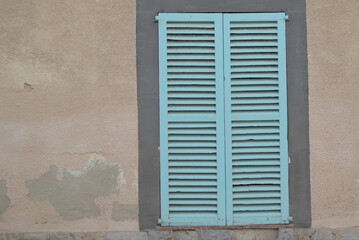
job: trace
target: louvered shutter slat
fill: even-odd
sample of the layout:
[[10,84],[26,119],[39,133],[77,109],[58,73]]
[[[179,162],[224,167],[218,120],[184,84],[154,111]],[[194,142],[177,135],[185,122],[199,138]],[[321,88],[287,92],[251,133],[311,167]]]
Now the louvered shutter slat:
[[223,57],[222,14],[159,14],[158,19],[159,24],[160,90],[160,119],[161,185],[161,224],[167,226],[190,225],[225,225],[225,192],[224,133],[223,120],[224,116],[223,105]]
[[226,157],[227,189],[231,189],[227,193],[227,224],[234,225],[278,223],[288,223],[289,219],[288,212],[287,160],[286,119],[286,96],[285,57],[284,14],[224,14],[224,55],[225,81]]

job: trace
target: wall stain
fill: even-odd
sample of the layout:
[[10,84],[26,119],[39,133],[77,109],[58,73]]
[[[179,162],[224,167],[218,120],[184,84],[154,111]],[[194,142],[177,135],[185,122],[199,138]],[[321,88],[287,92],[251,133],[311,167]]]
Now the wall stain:
[[114,202],[113,205],[112,215],[112,219],[117,222],[121,220],[136,219],[138,219],[138,205],[136,204],[123,204],[116,202]]
[[5,180],[0,180],[0,214],[2,214],[7,210],[10,205],[10,199],[7,195],[7,186],[6,188],[7,181]]
[[82,171],[73,171],[65,169],[63,174],[64,178],[60,181],[56,178],[58,170],[56,166],[51,166],[49,170],[37,179],[26,181],[26,186],[29,190],[28,197],[34,201],[46,201],[55,208],[56,211],[67,221],[72,221],[89,217],[100,215],[100,209],[93,201],[98,197],[104,197],[123,190],[125,185],[125,180],[123,177],[123,172],[118,163],[109,163],[103,157],[93,156]]

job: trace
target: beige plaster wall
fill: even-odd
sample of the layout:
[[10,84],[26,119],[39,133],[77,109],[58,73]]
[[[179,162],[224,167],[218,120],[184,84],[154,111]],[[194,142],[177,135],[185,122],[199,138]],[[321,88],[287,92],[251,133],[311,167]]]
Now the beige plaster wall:
[[137,112],[136,89],[135,30],[135,0],[26,0],[0,0],[0,179],[0,200],[0,231],[112,231],[138,231],[137,162]]
[[309,77],[310,137],[312,217],[312,227],[344,227],[359,226],[359,0],[307,0],[308,59]]
[[[0,201],[0,231],[138,231],[137,206],[137,120],[135,54],[135,0],[86,0],[44,1],[0,0]],[[359,29],[359,0],[307,0],[308,47],[312,212],[313,227],[344,227],[359,226]],[[106,183],[110,188],[103,189]]]

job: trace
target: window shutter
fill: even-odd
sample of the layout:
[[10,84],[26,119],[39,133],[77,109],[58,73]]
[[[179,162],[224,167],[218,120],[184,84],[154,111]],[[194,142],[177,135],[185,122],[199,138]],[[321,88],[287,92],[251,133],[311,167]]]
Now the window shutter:
[[285,31],[285,13],[261,13],[259,14],[224,14],[224,57],[225,89],[226,149],[227,225],[262,224],[289,223],[288,204],[288,167],[287,134],[286,76]]
[[165,226],[188,225],[225,225],[225,184],[224,139],[223,53],[222,14],[170,14],[160,13],[157,18],[159,25],[159,70],[160,80],[159,84],[160,110],[160,152],[161,174],[161,223]]

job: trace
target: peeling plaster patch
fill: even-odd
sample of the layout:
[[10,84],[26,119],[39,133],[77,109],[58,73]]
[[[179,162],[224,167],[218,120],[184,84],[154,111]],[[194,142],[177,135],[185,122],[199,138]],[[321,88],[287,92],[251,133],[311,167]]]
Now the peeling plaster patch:
[[87,172],[96,167],[105,168],[109,167],[111,168],[115,167],[114,168],[118,167],[120,169],[116,179],[117,184],[115,190],[119,190],[121,191],[125,190],[126,185],[126,181],[123,175],[123,171],[120,168],[118,163],[114,163],[108,164],[107,160],[101,154],[95,153],[91,153],[90,159],[89,160],[84,169],[85,170],[75,171],[67,169],[64,170],[64,177],[67,173],[76,177],[80,177],[86,173]]
[[121,220],[132,219],[137,219],[138,217],[138,205],[134,204],[123,204],[116,202],[114,202],[113,205],[112,215],[112,219],[117,222]]
[[58,170],[56,166],[52,166],[45,174],[41,175],[39,179],[30,180],[25,183],[29,191],[28,197],[34,201],[46,201],[55,208],[56,211],[62,216],[64,220],[72,221],[88,217],[100,215],[100,209],[93,201],[98,197],[104,197],[116,192],[122,191],[125,186],[125,181],[123,177],[123,172],[118,163],[113,163],[109,164],[103,157],[96,156],[92,156],[85,167],[83,171],[73,171],[65,169],[63,173],[63,179],[60,181],[56,178]]
[[1,180],[0,183],[0,214],[3,214],[8,208],[10,204],[10,200],[8,196],[7,195],[7,186],[6,188],[7,181],[5,180]]

